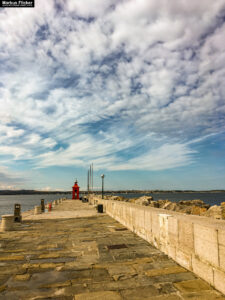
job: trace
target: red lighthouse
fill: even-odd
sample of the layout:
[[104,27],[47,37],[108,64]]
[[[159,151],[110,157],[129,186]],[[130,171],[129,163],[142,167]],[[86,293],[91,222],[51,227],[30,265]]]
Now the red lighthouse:
[[73,187],[71,188],[73,189],[72,194],[72,199],[79,199],[79,188],[77,180],[76,180]]

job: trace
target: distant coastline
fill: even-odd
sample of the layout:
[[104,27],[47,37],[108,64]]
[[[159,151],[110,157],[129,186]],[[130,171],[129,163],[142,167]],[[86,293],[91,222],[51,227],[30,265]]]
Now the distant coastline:
[[72,192],[70,191],[44,191],[28,190],[0,190],[0,195],[33,195],[38,194],[36,195],[41,194],[69,194]]
[[[117,191],[106,191],[106,193],[139,193],[143,194],[144,193],[224,193],[225,191],[225,190],[126,190],[121,190]],[[96,193],[100,193],[99,191]]]
[[[169,193],[224,193],[225,191],[225,190],[204,190],[200,191],[196,190],[117,190],[119,191],[113,190],[107,190],[106,189],[105,194],[140,194],[148,194]],[[28,190],[0,190],[0,195],[25,195],[46,194],[71,194],[72,191],[48,191]],[[101,194],[101,191],[93,191],[93,193],[97,194]],[[82,191],[81,189],[81,194],[87,194],[87,191]]]

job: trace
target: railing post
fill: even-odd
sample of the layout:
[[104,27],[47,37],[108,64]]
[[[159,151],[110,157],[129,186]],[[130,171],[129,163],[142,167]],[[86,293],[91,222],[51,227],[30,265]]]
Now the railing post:
[[21,210],[21,205],[19,204],[15,204],[14,207],[14,222],[20,222],[22,221]]
[[41,211],[44,212],[45,212],[45,200],[43,199],[41,199]]

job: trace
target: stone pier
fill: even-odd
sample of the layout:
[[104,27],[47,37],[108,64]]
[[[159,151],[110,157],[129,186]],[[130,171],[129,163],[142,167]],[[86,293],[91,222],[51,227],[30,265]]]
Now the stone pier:
[[94,196],[90,201],[96,204],[102,204],[106,213],[157,248],[170,257],[183,267],[193,272],[225,295],[225,220],[217,220],[206,217],[187,215],[177,212],[156,208],[137,205],[120,201],[103,200]]
[[23,213],[22,218],[23,222],[15,224],[14,231],[0,232],[0,299],[64,299],[87,300],[101,299],[105,300],[138,299],[174,300],[179,299],[203,299],[207,300],[220,299],[225,299],[224,296],[194,274],[178,264],[162,252],[106,214],[97,212],[91,205],[78,201],[66,200],[54,207],[53,211],[37,215],[30,212]]

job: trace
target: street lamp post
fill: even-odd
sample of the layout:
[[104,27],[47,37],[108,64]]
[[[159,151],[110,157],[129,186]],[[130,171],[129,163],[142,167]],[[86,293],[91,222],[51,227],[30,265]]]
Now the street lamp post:
[[104,197],[104,179],[105,175],[103,174],[101,175],[102,181],[102,200]]

